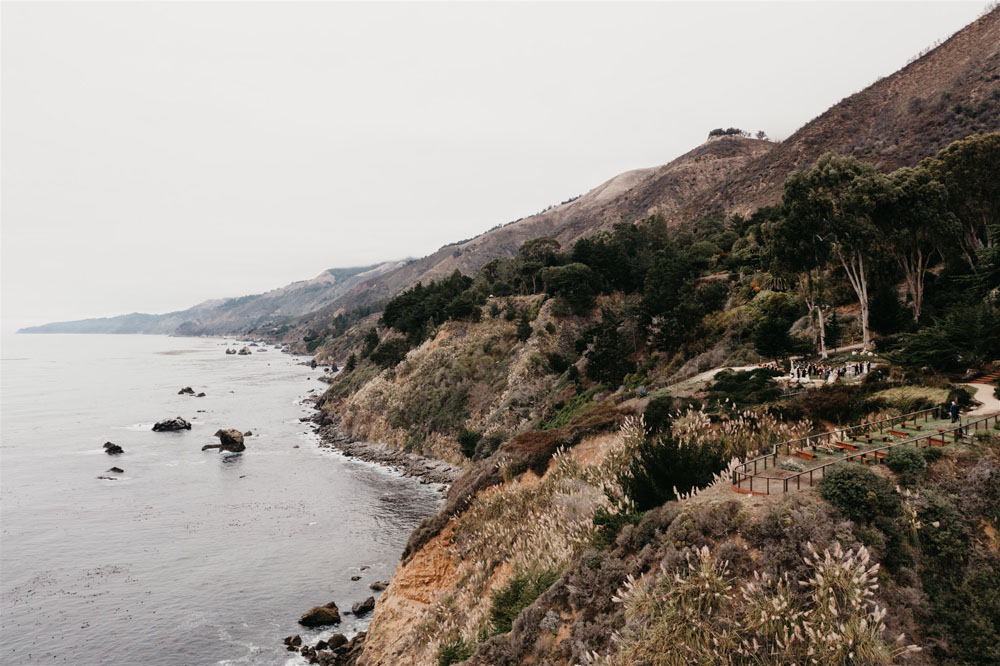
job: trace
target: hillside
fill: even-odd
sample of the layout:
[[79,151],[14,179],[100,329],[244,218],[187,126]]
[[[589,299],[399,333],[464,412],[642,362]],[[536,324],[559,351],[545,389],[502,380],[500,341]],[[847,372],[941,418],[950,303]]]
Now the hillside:
[[792,170],[808,168],[822,154],[830,151],[864,160],[885,171],[913,164],[937,152],[953,141],[973,133],[985,133],[1000,129],[1000,9],[994,9],[912,63],[838,103],[764,154],[751,161],[735,176],[690,199],[677,219],[694,219],[709,212],[722,209],[747,214],[761,206],[775,204],[780,197],[782,182]]
[[[724,182],[745,167],[752,158],[765,154],[775,146],[770,142],[740,137],[721,137],[709,141],[663,166],[630,171],[616,176],[576,199],[535,215],[498,227],[467,241],[443,247],[433,254],[363,283],[314,314],[302,319],[287,341],[296,343],[302,331],[324,328],[339,311],[384,300],[413,284],[441,278],[457,270],[465,274],[473,274],[492,259],[513,256],[524,241],[541,236],[552,236],[566,248],[580,238],[593,234],[623,219],[633,220],[655,214],[674,215],[692,197]],[[635,209],[637,214],[625,213]]]
[[19,333],[95,333],[140,334],[215,335],[254,333],[258,327],[311,312],[336,299],[358,284],[386,272],[398,268],[399,262],[361,267],[329,269],[313,279],[295,282],[262,294],[206,301],[185,310],[156,315],[137,313],[112,317],[53,323],[21,329]]
[[919,59],[840,102],[778,144],[733,136],[713,139],[665,165],[622,173],[573,201],[493,229],[473,239],[442,248],[426,257],[363,283],[314,314],[304,318],[284,340],[297,343],[305,330],[322,330],[339,311],[384,300],[415,283],[439,279],[457,270],[470,276],[493,258],[512,256],[524,241],[541,236],[555,237],[564,248],[621,220],[634,221],[659,213],[673,226],[689,223],[716,212],[748,214],[779,199],[783,180],[794,170],[808,168],[822,154],[830,151],[864,160],[884,171],[918,163],[963,136],[1000,130],[1000,9],[994,9]]

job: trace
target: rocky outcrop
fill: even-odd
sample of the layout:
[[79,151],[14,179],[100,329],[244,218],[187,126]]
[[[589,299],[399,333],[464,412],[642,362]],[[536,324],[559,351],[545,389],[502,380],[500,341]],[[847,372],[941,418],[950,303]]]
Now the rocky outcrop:
[[303,614],[298,621],[302,626],[313,627],[324,626],[334,624],[339,624],[341,621],[339,610],[335,602],[331,602],[325,605],[314,607]]
[[106,442],[103,447],[105,451],[108,455],[118,455],[123,453],[124,451],[122,447],[118,445],[111,442]]
[[365,616],[373,610],[375,606],[375,599],[371,596],[360,602],[353,604],[351,613],[357,617]]
[[239,430],[233,429],[225,429],[219,430],[213,435],[220,439],[220,444],[206,445],[202,447],[202,450],[217,449],[230,452],[237,453],[245,451],[244,436]]
[[178,395],[193,395],[196,393],[195,392],[192,387],[188,386],[183,388],[178,391]]
[[155,432],[159,432],[185,430],[190,430],[192,426],[188,421],[179,416],[172,419],[165,419],[158,422],[151,428]]
[[228,355],[233,355],[237,354],[237,351],[235,349],[227,348],[225,352]]
[[369,585],[369,588],[374,591],[379,592],[384,591],[388,587],[389,583],[388,581],[375,581]]
[[249,355],[252,353],[250,349],[248,347],[244,346],[243,348],[239,350],[238,355]]
[[[320,428],[318,432],[321,438],[321,446],[335,449],[347,456],[396,468],[402,475],[418,478],[428,483],[451,484],[463,474],[462,468],[445,461],[405,452],[386,444],[360,441],[356,441],[341,429],[334,425],[327,425]],[[310,417],[304,420],[316,421],[317,417]],[[318,416],[322,420],[322,411]]]

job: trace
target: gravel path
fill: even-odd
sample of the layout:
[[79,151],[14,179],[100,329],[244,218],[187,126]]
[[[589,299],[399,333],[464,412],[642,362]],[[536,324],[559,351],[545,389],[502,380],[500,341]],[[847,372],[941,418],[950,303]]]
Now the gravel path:
[[997,399],[994,395],[995,386],[990,384],[974,383],[968,383],[967,386],[972,387],[975,391],[974,399],[983,404],[973,410],[969,411],[966,415],[971,416],[992,414],[1000,411],[1000,399]]

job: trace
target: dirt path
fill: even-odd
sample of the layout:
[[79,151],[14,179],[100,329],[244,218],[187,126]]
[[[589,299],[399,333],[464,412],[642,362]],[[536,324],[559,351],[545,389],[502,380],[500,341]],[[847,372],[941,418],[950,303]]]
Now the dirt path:
[[1000,401],[994,395],[995,386],[990,384],[974,383],[965,384],[975,390],[974,399],[982,404],[981,406],[968,412],[967,416],[985,415],[1000,412]]

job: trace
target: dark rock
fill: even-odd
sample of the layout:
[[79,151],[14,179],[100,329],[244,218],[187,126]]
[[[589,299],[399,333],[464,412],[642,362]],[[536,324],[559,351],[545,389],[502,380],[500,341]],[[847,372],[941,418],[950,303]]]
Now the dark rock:
[[294,635],[285,637],[283,641],[285,645],[298,646],[302,644],[302,640],[299,634]]
[[204,392],[200,392],[195,396],[198,397],[206,397],[206,395]]
[[233,429],[226,429],[215,432],[215,436],[220,438],[220,444],[203,446],[202,451],[215,448],[221,451],[227,451],[237,453],[245,451],[244,436],[239,430]]
[[333,650],[344,645],[348,643],[348,640],[344,634],[337,633],[333,635],[326,641],[328,649]]
[[368,586],[371,590],[380,592],[386,590],[389,584],[388,581],[375,581]]
[[249,437],[254,435],[253,434],[252,431],[247,430],[244,434],[245,437]]
[[249,355],[252,353],[250,349],[248,347],[244,346],[243,348],[239,350],[238,355]]
[[297,652],[298,650],[298,648],[294,646],[289,645],[286,649],[288,651]]
[[309,658],[315,656],[315,651],[311,646],[306,645],[301,647],[300,654],[305,658]]
[[375,601],[374,597],[369,597],[363,601],[353,604],[351,613],[358,617],[364,616],[373,610],[375,606]]
[[178,395],[194,395],[195,392],[191,386],[183,388],[182,389],[178,391]]
[[111,442],[106,442],[103,447],[105,451],[108,455],[118,455],[124,452],[123,448]]
[[339,624],[341,620],[338,608],[333,601],[323,606],[318,606],[314,607],[302,615],[298,621],[301,625],[312,627],[333,624]]
[[318,365],[314,358],[309,364],[310,368],[315,369],[317,366]]
[[314,650],[318,651],[327,649],[328,645],[327,641],[323,640],[319,640],[314,647]]
[[117,480],[117,479],[113,477],[103,476],[98,476],[97,479],[102,480]]
[[123,473],[124,470],[115,466],[107,470],[107,472],[111,473],[115,473],[119,474]]
[[237,351],[233,349],[227,348],[225,352],[228,355],[232,355],[237,354]]
[[172,419],[165,419],[155,424],[152,429],[155,432],[186,430],[190,430],[192,426],[188,421],[179,416]]
[[361,576],[356,575],[351,577],[351,581],[357,581],[361,579]]
[[364,571],[368,570],[370,567],[366,565],[359,567],[359,570],[363,572]]

